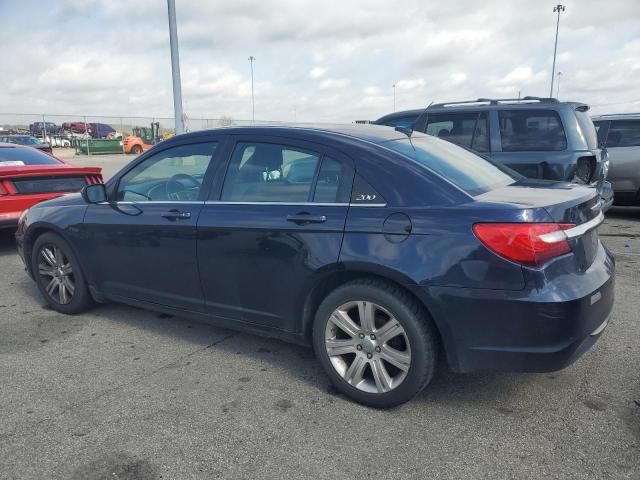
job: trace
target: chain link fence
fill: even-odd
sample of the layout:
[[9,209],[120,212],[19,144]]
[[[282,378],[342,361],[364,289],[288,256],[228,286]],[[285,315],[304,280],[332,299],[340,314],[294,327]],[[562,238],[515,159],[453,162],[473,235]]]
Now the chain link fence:
[[[116,139],[121,140],[126,137],[145,129],[153,130],[153,125],[157,124],[158,136],[163,139],[169,138],[175,134],[175,123],[173,117],[135,116],[117,116],[52,114],[0,113],[0,137],[8,135],[29,135],[37,137],[55,147],[64,148],[76,148],[91,139]],[[212,118],[194,118],[186,117],[186,131],[196,131],[230,125],[234,123],[247,123],[247,120],[236,120],[230,117]],[[86,147],[83,151],[90,151]]]

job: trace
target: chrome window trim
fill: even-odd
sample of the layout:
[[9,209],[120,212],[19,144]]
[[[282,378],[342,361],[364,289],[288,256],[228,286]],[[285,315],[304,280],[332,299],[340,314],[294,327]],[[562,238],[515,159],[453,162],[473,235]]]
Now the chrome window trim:
[[207,204],[220,205],[273,205],[296,206],[341,206],[339,207],[349,206],[349,203],[332,203],[310,202],[261,202],[239,201],[230,201],[214,200],[210,200],[203,203]]
[[597,227],[604,221],[604,215],[601,211],[598,216],[589,221],[566,230],[558,231],[540,235],[541,240],[546,243],[555,243],[563,240],[567,238],[571,239],[580,236]]
[[177,200],[173,201],[169,200],[156,201],[150,200],[145,200],[143,201],[125,201],[103,202],[98,203],[101,204],[128,204],[132,205],[141,204],[177,204],[175,203],[184,204],[204,204],[204,201],[185,201]]
[[142,201],[126,201],[104,202],[97,203],[101,205],[112,204],[134,205],[137,204],[194,204],[217,205],[272,205],[295,206],[319,206],[328,207],[332,206],[339,207],[343,207],[347,206],[354,207],[385,207],[388,205],[384,203],[374,204],[362,204],[339,202],[330,203],[328,202],[262,202],[232,201],[220,201],[216,200],[202,201],[179,201],[181,200],[171,201],[166,200],[158,201],[153,201],[146,200]]
[[385,207],[388,205],[385,203],[376,203],[366,204],[350,203],[349,205],[353,207]]

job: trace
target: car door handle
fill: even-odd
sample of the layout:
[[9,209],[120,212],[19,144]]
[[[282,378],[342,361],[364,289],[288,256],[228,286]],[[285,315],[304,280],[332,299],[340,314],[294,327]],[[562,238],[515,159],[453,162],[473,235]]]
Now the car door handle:
[[286,219],[288,222],[292,222],[298,224],[319,223],[323,223],[327,220],[326,216],[322,215],[313,215],[306,213],[298,213],[300,214],[287,215]]
[[191,217],[191,213],[189,212],[180,211],[175,209],[173,209],[169,211],[162,214],[161,216],[172,221],[174,221],[180,219],[188,219]]

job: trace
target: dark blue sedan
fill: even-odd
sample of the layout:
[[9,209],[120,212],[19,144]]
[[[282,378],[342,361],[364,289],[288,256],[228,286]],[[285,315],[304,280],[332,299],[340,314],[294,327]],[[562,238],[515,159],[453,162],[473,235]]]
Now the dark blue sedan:
[[411,137],[387,127],[353,126],[233,127],[178,136],[149,150],[120,171],[105,185],[89,185],[80,193],[37,204],[21,217],[17,234],[19,250],[27,268],[49,305],[58,312],[79,314],[97,302],[114,301],[310,345],[335,386],[353,400],[377,407],[390,407],[408,401],[430,382],[441,350],[452,371],[552,371],[569,365],[595,342],[607,324],[613,304],[614,261],[598,239],[597,226],[604,220],[596,190],[563,182],[527,179],[448,142],[416,132]]

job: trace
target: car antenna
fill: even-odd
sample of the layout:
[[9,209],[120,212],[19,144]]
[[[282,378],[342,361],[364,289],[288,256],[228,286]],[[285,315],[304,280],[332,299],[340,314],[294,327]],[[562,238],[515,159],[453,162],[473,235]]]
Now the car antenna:
[[428,109],[433,105],[434,101],[431,101],[428,106],[424,109],[412,124],[411,127],[400,126],[396,126],[395,129],[397,131],[405,134],[410,139],[415,128],[422,116],[426,114],[426,119],[428,119]]

